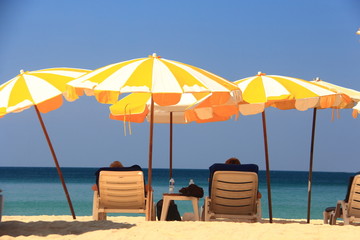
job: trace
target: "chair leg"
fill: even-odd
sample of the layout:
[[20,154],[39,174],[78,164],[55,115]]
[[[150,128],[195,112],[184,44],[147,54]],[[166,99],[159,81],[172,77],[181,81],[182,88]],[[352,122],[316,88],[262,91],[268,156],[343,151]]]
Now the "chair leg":
[[201,210],[200,215],[200,219],[201,221],[205,221],[205,210],[204,206],[201,206],[200,212]]
[[99,213],[98,214],[98,220],[106,220],[107,219],[107,215],[106,212],[101,212]]
[[208,197],[205,199],[204,206],[204,213],[205,211],[204,217],[204,221],[210,221],[210,216],[209,209],[210,201],[211,201]]
[[94,191],[93,200],[93,219],[95,220],[99,220],[99,207],[98,192],[96,191]]
[[329,219],[330,217],[329,221],[330,220],[329,224],[331,225],[335,225],[337,220],[336,212],[331,212]]
[[199,211],[198,203],[198,199],[194,200],[192,200],[193,209],[195,217],[195,221],[199,221],[200,220]]
[[258,199],[257,204],[257,216],[256,220],[257,222],[261,222],[262,218],[262,212],[261,205],[261,201],[262,200]]
[[325,211],[323,213],[323,223],[325,224],[329,224],[329,220],[331,216],[331,213],[333,212],[329,212]]
[[151,221],[156,221],[156,212],[155,214],[156,204],[154,203],[153,202],[152,211]]

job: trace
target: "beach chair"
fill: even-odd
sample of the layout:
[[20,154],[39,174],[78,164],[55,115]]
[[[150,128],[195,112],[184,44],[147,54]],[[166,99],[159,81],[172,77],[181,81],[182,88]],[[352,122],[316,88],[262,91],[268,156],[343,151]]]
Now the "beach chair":
[[343,200],[339,200],[335,209],[330,215],[330,223],[331,225],[336,224],[337,218],[342,218],[344,221],[344,225],[347,225],[355,221],[360,221],[360,174],[359,174],[354,177],[354,178],[352,182],[349,194],[348,201]]
[[204,214],[203,215],[205,221],[220,219],[242,220],[255,221],[261,221],[261,204],[260,199],[257,199],[258,187],[258,174],[253,172],[231,171],[216,171],[213,175],[211,185],[210,197],[205,198]]
[[[141,171],[100,171],[98,183],[98,191],[94,191],[93,208],[93,220],[106,220],[106,213],[140,213],[145,214],[147,220],[155,220],[155,207],[153,202],[152,191],[149,191],[145,196],[145,188],[143,172]],[[147,209],[151,207],[151,212],[149,215]]]

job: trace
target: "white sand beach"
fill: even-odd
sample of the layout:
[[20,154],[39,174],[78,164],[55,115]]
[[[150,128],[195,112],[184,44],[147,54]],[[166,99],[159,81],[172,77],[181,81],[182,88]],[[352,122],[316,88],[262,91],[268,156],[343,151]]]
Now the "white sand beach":
[[337,226],[324,225],[321,220],[312,220],[310,224],[306,224],[306,220],[275,219],[274,223],[270,224],[265,220],[261,223],[219,222],[164,222],[158,221],[150,222],[146,222],[144,217],[108,217],[108,221],[93,221],[91,216],[77,217],[77,220],[72,220],[71,216],[4,216],[0,225],[0,240],[19,239],[59,239],[63,240],[70,239],[104,239],[108,240],[115,239],[125,239],[129,240],[136,239],[152,239],[156,240],[169,239],[179,240],[190,239],[224,239],[228,240],[237,239],[259,239],[264,240],[271,239],[282,240],[299,239],[303,240],[310,239],[359,239],[360,231],[360,224],[344,226],[340,221]]

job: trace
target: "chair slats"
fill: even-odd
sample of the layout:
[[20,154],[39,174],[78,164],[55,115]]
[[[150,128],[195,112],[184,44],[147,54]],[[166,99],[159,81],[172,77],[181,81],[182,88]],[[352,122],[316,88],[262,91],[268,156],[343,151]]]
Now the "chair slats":
[[355,220],[356,218],[359,222],[360,218],[360,175],[356,175],[353,180],[352,187],[351,185],[351,190],[348,202],[348,212],[347,212],[345,217],[347,217]]
[[144,177],[142,171],[101,171],[99,175],[99,181],[98,212],[103,212],[105,213],[110,212],[133,213],[145,213],[146,209],[146,201],[145,194]]
[[236,216],[237,215],[253,215],[256,213],[257,205],[256,206],[257,199],[258,177],[256,173],[249,172],[229,171],[218,171],[214,173],[212,186],[211,195],[210,211],[214,212],[215,216],[217,214],[223,215],[224,214]]

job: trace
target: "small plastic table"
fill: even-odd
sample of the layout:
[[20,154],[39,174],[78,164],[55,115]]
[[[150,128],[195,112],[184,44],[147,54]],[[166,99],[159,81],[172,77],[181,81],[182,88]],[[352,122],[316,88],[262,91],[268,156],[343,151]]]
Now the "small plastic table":
[[199,214],[199,210],[198,206],[199,198],[190,196],[185,196],[181,194],[174,194],[164,193],[163,196],[163,203],[162,210],[161,214],[160,221],[165,221],[168,211],[169,205],[171,200],[185,200],[192,201],[193,209],[196,222],[200,220]]

